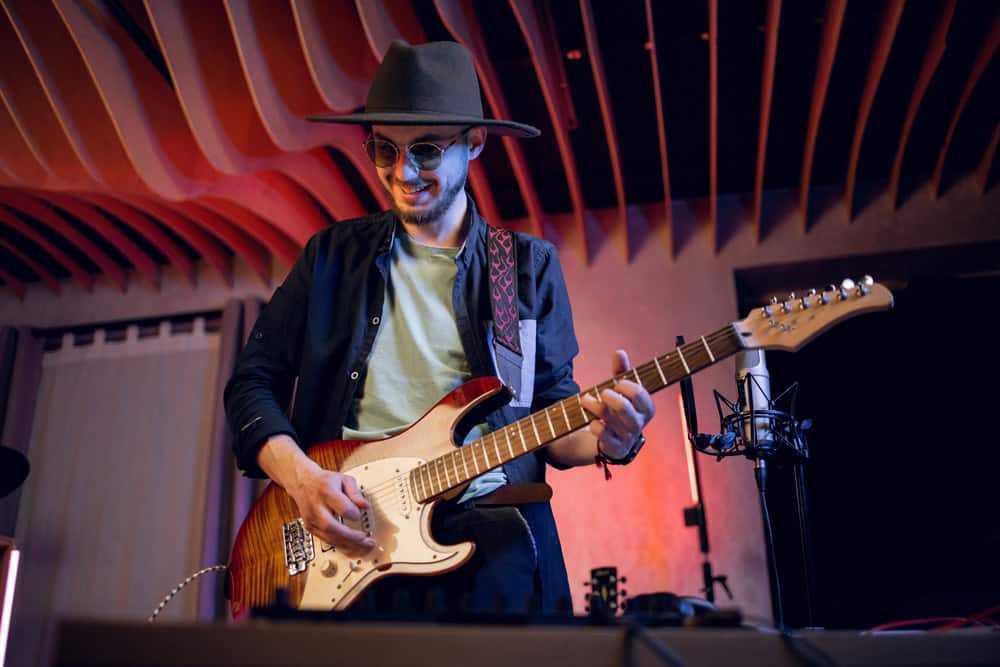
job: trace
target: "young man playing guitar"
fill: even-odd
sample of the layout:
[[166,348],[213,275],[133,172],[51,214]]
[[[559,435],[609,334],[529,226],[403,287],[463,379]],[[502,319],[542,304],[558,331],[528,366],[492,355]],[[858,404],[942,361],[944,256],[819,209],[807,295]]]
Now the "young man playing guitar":
[[[555,249],[550,243],[521,233],[510,234],[489,228],[464,190],[470,161],[480,156],[488,134],[537,137],[537,128],[509,121],[484,118],[475,68],[465,47],[447,41],[413,46],[398,41],[389,48],[371,86],[364,113],[309,119],[314,121],[361,124],[371,131],[366,147],[393,210],[335,224],[313,237],[259,318],[225,391],[225,403],[239,466],[248,476],[269,477],[293,500],[306,531],[320,540],[315,551],[335,549],[358,557],[383,549],[366,522],[371,498],[352,476],[322,466],[304,451],[332,440],[375,440],[399,434],[429,411],[441,398],[472,378],[499,376],[512,399],[469,426],[468,442],[580,392],[571,372],[577,350],[568,297]],[[438,577],[387,577],[371,588],[378,604],[387,604],[389,594],[404,587],[416,606],[430,586],[442,586],[448,601],[481,610],[493,608],[502,595],[511,608],[522,608],[531,595],[543,610],[552,610],[570,595],[556,528],[544,486],[545,468],[631,461],[643,442],[642,431],[655,412],[649,392],[627,379],[582,403],[597,419],[542,448],[481,473],[436,509],[432,531],[439,542],[474,541],[477,547],[470,562]],[[618,350],[612,364],[615,375],[628,369],[628,355]],[[284,414],[297,379],[291,418]],[[461,463],[480,472],[478,459]]]

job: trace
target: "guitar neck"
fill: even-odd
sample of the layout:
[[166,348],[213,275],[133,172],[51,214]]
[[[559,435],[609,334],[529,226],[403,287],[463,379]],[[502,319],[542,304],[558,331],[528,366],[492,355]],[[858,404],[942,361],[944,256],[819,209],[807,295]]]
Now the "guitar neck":
[[410,472],[412,487],[422,502],[465,484],[485,472],[543,447],[557,439],[589,424],[596,418],[583,407],[582,396],[589,393],[600,401],[600,391],[614,387],[624,379],[642,385],[650,394],[658,391],[698,371],[734,354],[744,347],[734,326],[730,324],[715,332],[701,337],[638,366],[486,435],[475,441],[417,467]]

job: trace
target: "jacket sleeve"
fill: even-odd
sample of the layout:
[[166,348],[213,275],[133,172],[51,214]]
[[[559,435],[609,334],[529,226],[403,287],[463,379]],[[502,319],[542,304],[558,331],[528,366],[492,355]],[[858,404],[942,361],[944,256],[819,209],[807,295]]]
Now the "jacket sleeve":
[[233,435],[233,445],[237,466],[249,477],[267,477],[257,464],[257,453],[270,436],[285,433],[298,441],[298,437],[286,413],[298,372],[315,257],[316,236],[308,244],[259,316],[237,361],[235,369],[224,390],[224,403],[227,420]]
[[[557,253],[551,243],[544,243],[535,250],[536,289],[538,308],[536,338],[535,382],[531,413],[537,412],[563,399],[578,393],[580,389],[573,377],[573,360],[579,350],[574,331],[570,302]],[[561,470],[569,466],[554,463],[547,455],[547,448],[538,453],[546,462]]]

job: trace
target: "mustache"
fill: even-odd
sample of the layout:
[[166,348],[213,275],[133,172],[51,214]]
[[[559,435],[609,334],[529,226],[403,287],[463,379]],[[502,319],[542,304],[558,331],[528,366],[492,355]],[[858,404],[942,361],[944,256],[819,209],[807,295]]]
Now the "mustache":
[[405,181],[394,179],[390,179],[390,183],[403,187],[414,188],[428,186],[430,182],[419,180],[409,181]]

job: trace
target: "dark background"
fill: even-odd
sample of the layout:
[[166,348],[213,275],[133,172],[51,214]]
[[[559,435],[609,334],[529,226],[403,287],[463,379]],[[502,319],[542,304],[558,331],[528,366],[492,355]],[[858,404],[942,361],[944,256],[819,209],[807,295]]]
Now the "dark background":
[[[954,247],[920,254],[874,257],[871,263],[885,266],[895,298],[894,309],[842,322],[795,353],[768,352],[767,359],[774,396],[794,381],[800,381],[797,416],[815,420],[808,436],[811,457],[805,468],[809,524],[814,554],[815,594],[813,624],[828,627],[868,627],[898,619],[970,614],[1000,603],[1000,522],[997,517],[1000,452],[996,382],[1000,375],[994,323],[1000,296],[1000,272],[988,268],[1000,260],[1000,253],[979,256]],[[771,472],[768,488],[787,623],[800,628],[808,623],[794,484],[790,468]],[[759,269],[737,278],[743,312],[758,303],[766,286],[803,287],[817,266]]]

